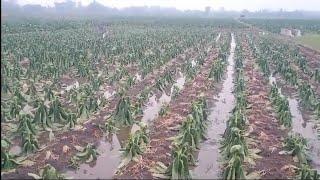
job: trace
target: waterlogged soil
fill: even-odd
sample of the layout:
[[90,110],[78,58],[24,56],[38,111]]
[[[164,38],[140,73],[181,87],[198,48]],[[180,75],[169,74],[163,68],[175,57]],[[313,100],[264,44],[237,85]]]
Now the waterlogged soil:
[[262,75],[256,67],[252,53],[248,45],[247,39],[244,39],[242,44],[245,57],[245,76],[247,80],[247,90],[248,94],[247,97],[250,108],[247,112],[248,121],[253,130],[249,136],[256,142],[249,144],[250,148],[254,149],[256,148],[262,150],[259,154],[262,158],[255,160],[256,165],[251,168],[248,164],[247,169],[248,173],[255,171],[261,172],[261,178],[272,179],[280,179],[289,178],[294,176],[294,170],[289,166],[294,164],[292,157],[288,155],[280,155],[279,152],[283,150],[282,145],[283,139],[286,135],[285,131],[280,130],[280,125],[275,117],[275,113],[268,98],[268,92],[270,91],[270,87]]
[[226,123],[231,115],[230,111],[234,108],[235,98],[232,92],[234,85],[233,79],[234,69],[234,53],[236,44],[235,43],[233,35],[232,34],[232,39],[230,51],[230,54],[228,58],[228,64],[226,78],[223,82],[222,89],[219,89],[219,95],[213,96],[215,101],[214,106],[210,108],[208,117],[209,123],[207,134],[207,139],[201,145],[201,147],[198,153],[198,158],[197,165],[194,169],[192,173],[196,179],[212,179],[221,178],[221,162],[219,150],[220,144],[219,142],[221,139],[225,129],[226,129]]
[[[67,171],[67,175],[72,177],[81,178],[106,178],[108,179],[112,177],[116,171],[118,166],[120,163],[122,158],[121,155],[120,148],[124,148],[129,135],[133,133],[140,128],[140,127],[135,124],[128,127],[122,128],[118,131],[116,135],[114,135],[112,141],[108,140],[109,146],[114,144],[119,145],[114,148],[103,148],[105,149],[97,159],[97,163],[93,165],[82,164],[78,170],[74,171]],[[180,89],[183,89],[186,79],[183,74],[179,71],[176,82],[174,83],[170,89],[169,95],[164,91],[159,98],[157,95],[158,93],[154,94],[150,97],[148,102],[146,103],[146,107],[144,108],[142,117],[135,120],[141,121],[149,125],[151,124],[153,120],[157,117],[162,105],[170,103],[174,86],[176,86]],[[111,165],[108,166],[108,171],[103,171],[103,169],[107,167],[102,163],[98,162],[109,162]],[[100,145],[97,149],[99,150]],[[107,143],[102,143],[104,145]],[[103,142],[103,140],[100,141]]]
[[303,137],[307,139],[309,150],[308,150],[311,162],[311,166],[319,171],[320,171],[320,141],[317,137],[317,135],[316,126],[311,122],[305,121],[303,118],[302,113],[299,108],[299,105],[296,99],[294,99],[288,98],[289,103],[290,111],[292,115],[292,131],[295,133],[301,134]]
[[[90,179],[108,179],[112,178],[118,167],[120,163],[122,158],[120,149],[125,147],[126,142],[130,134],[135,132],[140,127],[134,124],[135,125],[120,128],[117,133],[108,137],[102,137],[97,149],[99,153],[97,160],[94,164],[81,164],[78,170],[69,170],[64,173],[68,177],[72,177],[77,179],[81,178]],[[160,110],[162,105],[171,101],[171,93],[169,97],[164,91],[161,97],[157,100],[155,94],[151,96],[143,111],[143,115],[141,121],[149,124],[152,120],[156,118]],[[175,85],[182,89],[185,81],[185,78],[182,73],[179,73],[179,77],[174,84]],[[172,85],[171,92],[172,92],[173,87]]]
[[[309,112],[301,110],[300,106],[299,108],[299,103],[296,97],[289,97],[287,96],[292,94],[292,92],[285,91],[282,92],[280,87],[278,87],[279,90],[281,95],[287,97],[289,103],[289,108],[292,115],[292,127],[291,131],[294,133],[302,135],[303,137],[307,139],[308,143],[309,150],[308,150],[312,167],[317,170],[320,171],[320,142],[318,138],[317,137],[317,132],[316,127],[314,123],[309,121],[311,116]],[[274,83],[277,84],[277,82],[275,78],[271,76],[270,75],[269,80],[270,84]]]
[[201,68],[198,75],[195,78],[193,82],[188,82],[185,87],[180,93],[180,94],[174,102],[169,104],[169,108],[170,110],[165,116],[161,117],[154,121],[153,125],[150,129],[150,142],[149,147],[143,155],[143,157],[138,163],[131,162],[124,168],[126,169],[121,169],[115,178],[152,178],[152,174],[148,170],[153,167],[157,161],[160,161],[167,165],[171,162],[171,158],[168,154],[171,152],[170,145],[172,141],[167,138],[175,136],[178,132],[175,127],[182,123],[182,122],[189,113],[190,108],[192,100],[195,100],[202,92],[206,96],[208,96],[208,89],[210,86],[210,82],[207,77],[212,64],[214,59],[217,58],[217,49],[212,50],[207,57],[205,64]]
[[96,161],[93,162],[95,163],[87,164],[81,164],[78,170],[70,170],[64,173],[67,177],[71,177],[75,179],[109,179],[113,177],[114,171],[117,167],[121,160],[119,150],[121,147],[120,142],[119,144],[120,139],[118,139],[118,135],[114,134],[111,138],[104,137],[100,142],[97,147],[97,151],[99,152],[99,156]]
[[[40,151],[35,154],[28,157],[28,159],[35,162],[33,165],[24,167],[18,167],[15,172],[11,173],[3,174],[2,178],[8,179],[27,178],[27,173],[38,173],[39,169],[47,163],[49,163],[55,167],[58,171],[63,172],[69,164],[69,159],[78,151],[73,147],[76,145],[84,146],[88,143],[92,143],[96,145],[100,142],[103,136],[103,132],[96,125],[103,123],[107,118],[114,110],[118,101],[120,97],[114,96],[109,100],[109,104],[100,111],[91,115],[91,118],[83,124],[83,126],[75,130],[63,132],[55,135],[55,140],[48,142],[48,136],[42,136],[38,139],[40,144],[44,146]],[[178,57],[173,59],[167,63],[158,70],[153,71],[152,73],[147,75],[142,81],[138,82],[131,88],[129,96],[134,103],[138,94],[147,86],[151,86],[155,83],[155,79],[164,75],[167,70],[174,69],[180,66],[184,63],[184,55],[179,55]],[[185,52],[191,56],[195,56],[197,53],[192,50]],[[45,159],[48,152],[52,154],[49,159]],[[68,151],[63,151],[63,147],[68,147]],[[94,119],[94,123],[90,122]],[[207,47],[204,44],[203,47]]]

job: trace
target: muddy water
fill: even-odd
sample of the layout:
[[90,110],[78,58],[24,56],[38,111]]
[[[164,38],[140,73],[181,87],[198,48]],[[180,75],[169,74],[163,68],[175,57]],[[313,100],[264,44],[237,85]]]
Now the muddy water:
[[290,111],[293,117],[292,118],[293,124],[292,131],[296,133],[302,134],[305,138],[312,139],[316,137],[316,129],[313,129],[311,123],[304,121],[300,110],[299,107],[298,101],[296,99],[288,98],[289,103]]
[[[133,126],[123,127],[115,134],[111,137],[106,138],[106,136],[102,139],[97,147],[97,149],[100,155],[98,156],[97,161],[93,164],[81,164],[79,170],[70,170],[65,173],[67,177],[72,177],[75,179],[111,179],[116,171],[122,159],[120,149],[125,147],[125,144],[130,134],[139,129],[139,126],[134,124]],[[146,107],[143,112],[142,121],[148,124],[157,117],[162,105],[171,101],[171,95],[172,94],[168,95],[164,92],[158,100],[155,95],[150,97]],[[174,84],[180,88],[183,88],[185,82],[185,78],[180,71],[180,76]],[[109,96],[114,94],[107,91],[106,92]],[[171,94],[173,89],[171,88]]]
[[308,140],[309,150],[311,161],[311,166],[319,171],[320,171],[320,142],[317,138],[317,132],[313,123],[305,121],[304,120],[300,110],[299,107],[298,101],[296,99],[288,98],[290,109],[291,114],[292,112],[292,130],[294,133],[298,133]]
[[[180,89],[182,89],[185,83],[186,79],[184,75],[180,72],[179,71],[179,76],[176,81],[171,88],[170,95],[167,95],[164,91],[162,94],[160,98],[158,100],[156,96],[157,95],[154,95],[150,97],[146,107],[143,112],[143,116],[141,120],[144,123],[148,125],[157,117],[160,110],[163,105],[168,104],[169,104],[172,98],[173,88],[175,86],[176,86]],[[133,125],[131,132],[132,133],[139,129],[139,126],[135,125]]]
[[173,90],[174,85],[175,86],[179,87],[179,89],[182,89],[185,83],[185,79],[186,80],[184,76],[181,72],[179,72],[179,76],[180,76],[176,81],[171,88],[170,95],[168,95],[164,92],[158,100],[156,99],[156,95],[151,96],[143,113],[142,122],[144,122],[148,124],[150,121],[156,118],[162,106],[162,105],[170,103]]
[[[300,110],[298,100],[293,98],[287,97],[289,104],[290,111],[292,115],[292,127],[291,132],[301,134],[303,137],[307,139],[309,148],[308,152],[310,156],[311,164],[311,166],[319,171],[320,171],[320,142],[318,138],[317,140],[317,132],[314,123],[306,121],[303,118],[302,113]],[[270,84],[274,83],[276,84],[277,83],[275,78],[271,76],[269,78],[269,82]],[[279,92],[282,97],[283,95],[281,91],[281,88],[279,88]]]
[[78,170],[72,170],[68,171],[65,173],[67,177],[71,177],[74,179],[110,179],[112,178],[115,171],[121,160],[120,154],[119,151],[120,147],[121,147],[116,135],[112,135],[111,139],[105,139],[100,142],[97,148],[97,150],[100,154],[96,162],[92,162],[95,164],[81,164]]
[[208,129],[208,139],[202,143],[201,148],[198,154],[198,162],[197,166],[193,171],[194,178],[209,179],[216,178],[220,177],[220,169],[219,150],[220,144],[219,142],[223,133],[226,128],[226,123],[230,116],[233,108],[235,103],[235,98],[232,93],[234,85],[233,81],[234,65],[234,53],[236,44],[232,33],[232,37],[230,53],[228,59],[227,76],[223,83],[221,92],[217,96],[213,96],[216,101],[214,107],[210,108],[210,113],[208,118],[211,123],[209,124]]

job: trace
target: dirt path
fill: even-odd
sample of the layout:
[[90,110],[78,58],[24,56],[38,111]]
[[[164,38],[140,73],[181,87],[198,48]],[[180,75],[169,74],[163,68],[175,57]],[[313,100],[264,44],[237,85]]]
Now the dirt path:
[[242,38],[242,43],[244,54],[246,58],[245,63],[245,76],[247,80],[247,89],[248,93],[247,97],[249,105],[252,109],[248,109],[247,114],[249,122],[253,129],[253,131],[250,136],[252,138],[256,141],[256,145],[251,145],[253,149],[257,148],[263,151],[259,154],[262,158],[256,160],[256,167],[248,167],[249,172],[254,171],[260,171],[262,176],[261,178],[272,179],[283,179],[293,177],[294,173],[290,166],[294,164],[292,157],[288,155],[279,155],[279,153],[282,149],[282,138],[286,136],[286,132],[281,130],[280,129],[280,124],[276,121],[275,113],[271,106],[271,103],[268,98],[268,93],[270,89],[268,83],[264,78],[262,74],[258,69],[252,54],[252,52],[249,48],[247,38]]

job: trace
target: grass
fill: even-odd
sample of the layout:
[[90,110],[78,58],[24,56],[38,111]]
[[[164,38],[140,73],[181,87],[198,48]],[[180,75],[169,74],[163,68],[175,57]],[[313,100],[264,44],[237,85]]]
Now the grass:
[[296,40],[297,42],[302,44],[304,45],[311,46],[309,47],[313,48],[317,50],[320,50],[320,34],[306,34],[300,37],[297,37]]

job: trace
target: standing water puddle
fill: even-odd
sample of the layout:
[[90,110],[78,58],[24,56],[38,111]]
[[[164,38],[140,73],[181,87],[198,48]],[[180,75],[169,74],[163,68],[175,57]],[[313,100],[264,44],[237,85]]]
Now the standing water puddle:
[[[299,108],[299,104],[297,100],[293,98],[287,97],[289,104],[290,111],[292,115],[292,132],[300,134],[305,138],[307,139],[308,145],[310,149],[308,151],[311,161],[311,166],[319,171],[320,171],[320,142],[317,138],[317,132],[313,124],[313,123],[305,121]],[[269,83],[271,84],[275,83],[276,85],[276,79],[271,75],[269,78]],[[278,86],[280,95],[283,96],[282,92],[281,91],[281,87],[280,89]]]
[[299,109],[299,105],[297,100],[295,99],[288,98],[291,114],[292,112],[292,130],[293,132],[301,134],[302,136],[308,140],[308,144],[310,148],[308,151],[310,153],[311,161],[311,166],[319,171],[320,171],[320,142],[317,138],[317,132],[312,123],[303,120],[303,118],[300,110]]
[[[107,139],[105,136],[98,144],[97,149],[100,155],[98,156],[97,161],[92,164],[81,164],[78,170],[69,170],[65,173],[67,177],[72,177],[75,179],[109,179],[113,178],[114,174],[122,160],[120,149],[125,147],[125,143],[128,138],[130,133],[134,133],[140,127],[134,124],[133,126],[123,127],[115,134],[111,138]],[[154,95],[150,97],[146,107],[143,112],[142,122],[148,124],[157,117],[162,105],[171,101],[171,96],[174,85],[182,89],[185,83],[185,78],[180,71],[180,76],[171,88],[171,93],[169,97],[166,93],[163,93],[159,100],[156,100],[156,96]],[[109,97],[114,94],[107,91],[106,92],[105,96]]]
[[102,140],[99,144],[97,148],[98,151],[100,155],[98,157],[96,161],[91,164],[81,164],[78,170],[68,171],[65,173],[67,177],[71,177],[74,179],[111,179],[113,176],[114,172],[119,164],[121,160],[120,154],[119,151],[120,147],[121,147],[116,135],[113,135],[112,138],[111,143],[106,140]]
[[227,76],[223,83],[221,92],[214,98],[218,100],[215,102],[215,106],[210,109],[210,113],[208,118],[211,122],[208,127],[208,139],[202,143],[201,148],[198,154],[198,163],[197,167],[193,170],[194,178],[209,179],[218,178],[220,173],[219,162],[219,156],[220,158],[219,149],[220,145],[219,141],[224,132],[226,128],[226,123],[229,118],[231,114],[230,113],[234,107],[235,99],[234,95],[232,93],[234,85],[233,81],[234,65],[234,53],[236,44],[234,38],[233,33],[232,36],[230,54],[228,58]]
[[[150,97],[146,107],[143,112],[143,116],[141,120],[144,123],[148,125],[152,122],[151,121],[157,117],[159,112],[160,111],[162,106],[166,104],[169,104],[172,98],[171,96],[172,96],[174,86],[176,86],[181,90],[183,87],[185,83],[185,78],[181,72],[179,72],[179,76],[180,76],[176,81],[171,88],[170,95],[168,95],[164,92],[159,99],[160,100],[156,100],[156,95],[154,95]],[[138,126],[134,124],[132,129],[131,132],[132,133],[133,133],[140,128]]]

